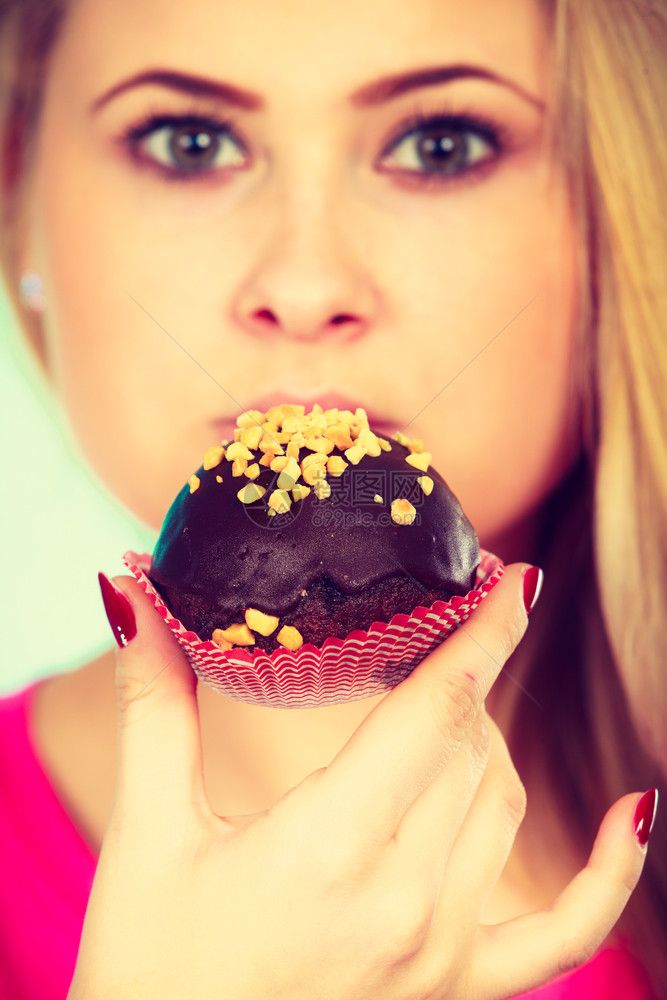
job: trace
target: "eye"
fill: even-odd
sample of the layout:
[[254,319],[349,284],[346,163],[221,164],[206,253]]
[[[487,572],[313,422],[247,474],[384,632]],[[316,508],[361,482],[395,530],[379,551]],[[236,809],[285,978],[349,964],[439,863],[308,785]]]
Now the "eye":
[[409,131],[393,141],[382,155],[380,166],[386,172],[408,173],[446,179],[461,174],[494,157],[500,149],[500,139],[494,130],[486,125],[449,117],[434,119],[421,119],[416,123],[412,122]]
[[241,168],[247,166],[248,156],[240,142],[233,137],[228,126],[200,119],[154,118],[132,130],[128,137],[132,150],[143,159],[151,160],[174,174],[182,175],[228,168]]

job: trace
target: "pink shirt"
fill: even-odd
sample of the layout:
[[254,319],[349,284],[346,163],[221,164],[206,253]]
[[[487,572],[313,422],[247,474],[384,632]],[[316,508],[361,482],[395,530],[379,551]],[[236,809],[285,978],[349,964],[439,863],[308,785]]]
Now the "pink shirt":
[[[75,963],[83,918],[97,862],[57,795],[35,752],[30,733],[30,704],[37,684],[0,701],[0,1000],[65,1000]],[[605,948],[583,968],[524,996],[535,1000],[653,1000],[641,968],[628,953],[619,948]]]

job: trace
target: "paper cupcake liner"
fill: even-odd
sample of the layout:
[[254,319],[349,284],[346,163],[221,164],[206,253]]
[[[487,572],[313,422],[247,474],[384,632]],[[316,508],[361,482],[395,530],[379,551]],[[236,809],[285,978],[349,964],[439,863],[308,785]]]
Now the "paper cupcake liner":
[[223,695],[249,704],[281,708],[308,708],[360,700],[386,692],[406,677],[426,655],[467,619],[500,579],[504,568],[500,559],[483,549],[474,587],[465,597],[455,596],[448,602],[437,601],[428,608],[417,606],[410,615],[397,613],[388,623],[374,622],[367,632],[355,630],[344,639],[329,638],[320,648],[305,643],[297,652],[281,649],[271,652],[238,648],[223,652],[211,640],[203,641],[173,616],[146,575],[151,566],[151,556],[127,552],[122,559],[176,636],[198,678]]

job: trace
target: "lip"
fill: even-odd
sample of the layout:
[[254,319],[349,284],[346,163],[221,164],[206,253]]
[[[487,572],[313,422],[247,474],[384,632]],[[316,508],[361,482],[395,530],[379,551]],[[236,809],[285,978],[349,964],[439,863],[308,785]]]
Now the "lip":
[[[383,437],[390,437],[402,428],[402,424],[366,407],[363,402],[329,390],[310,395],[286,391],[276,391],[255,398],[247,408],[267,412],[272,406],[288,403],[305,406],[307,412],[317,403],[325,410],[334,409],[355,411],[360,406],[366,410],[370,427]],[[231,440],[236,426],[236,416],[226,417],[213,421],[216,432],[221,438]]]

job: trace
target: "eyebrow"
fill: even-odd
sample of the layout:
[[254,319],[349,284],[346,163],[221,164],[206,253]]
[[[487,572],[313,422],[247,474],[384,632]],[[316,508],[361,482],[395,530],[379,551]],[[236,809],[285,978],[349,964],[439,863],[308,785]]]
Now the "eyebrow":
[[[542,102],[512,79],[505,77],[483,67],[465,64],[432,67],[388,76],[361,87],[351,95],[350,102],[357,107],[371,107],[381,104],[410,91],[462,79],[481,79],[504,86],[541,110],[544,106]],[[159,69],[151,69],[136,74],[116,84],[95,100],[91,106],[91,112],[96,113],[116,97],[128,90],[147,85],[155,85],[194,96],[210,97],[244,110],[261,110],[266,105],[260,95],[225,82],[181,72]]]

